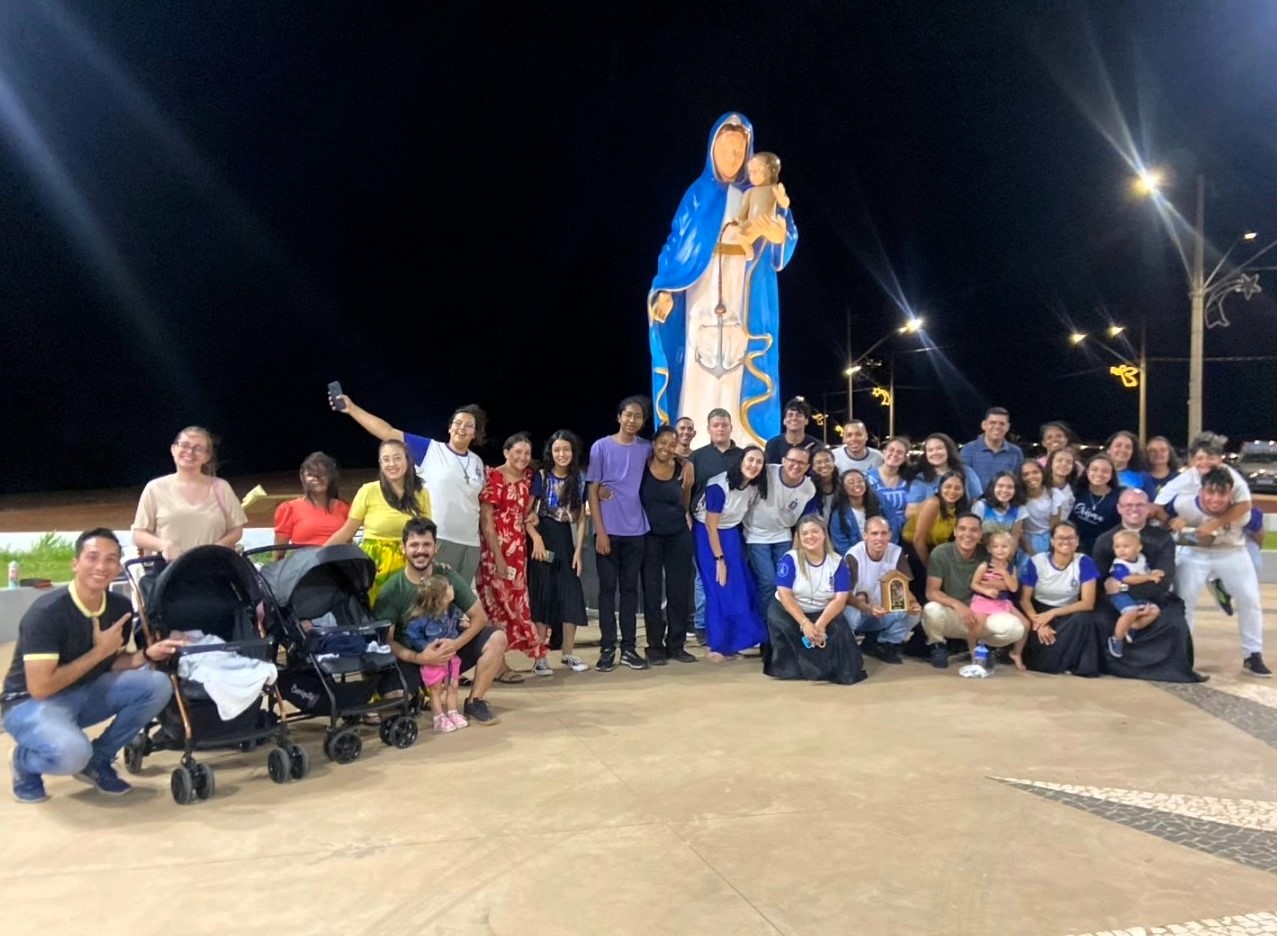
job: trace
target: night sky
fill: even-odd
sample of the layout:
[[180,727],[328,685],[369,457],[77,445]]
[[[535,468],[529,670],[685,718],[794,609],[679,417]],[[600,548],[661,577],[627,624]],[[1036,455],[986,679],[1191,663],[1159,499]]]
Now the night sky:
[[[0,5],[0,343],[5,441],[0,447],[0,490],[136,484],[172,468],[166,443],[186,423],[206,424],[223,438],[223,474],[290,468],[319,447],[354,467],[374,464],[376,444],[351,421],[328,412],[323,387],[336,378],[357,402],[402,428],[441,437],[453,407],[476,401],[490,412],[489,461],[510,432],[574,428],[589,439],[613,430],[619,398],[649,391],[645,296],[677,203],[702,167],[711,123],[731,109],[752,119],[759,148],[779,153],[800,236],[793,262],[780,274],[782,390],[844,413],[847,314],[861,351],[903,320],[894,295],[926,317],[929,338],[946,351],[900,358],[897,430],[974,436],[985,405],[1006,404],[1018,431],[1035,439],[1039,422],[1063,417],[1089,437],[1136,425],[1136,393],[1119,389],[1106,357],[1069,348],[1068,331],[1146,320],[1151,357],[1188,355],[1188,304],[1183,267],[1152,206],[1128,194],[1129,168],[1109,139],[1128,134],[1150,161],[1173,168],[1172,202],[1189,215],[1195,174],[1208,176],[1207,235],[1221,249],[1246,228],[1277,238],[1277,4],[1236,0],[1068,3],[794,2],[659,5],[483,4],[73,2]],[[1208,363],[1204,422],[1236,439],[1276,435],[1268,402],[1276,362]],[[1277,271],[1265,274],[1266,294],[1227,306],[1234,326],[1207,332],[1207,355],[1277,355]],[[1186,362],[1151,365],[1149,432],[1184,437]],[[875,434],[886,430],[886,412],[863,393],[855,403]]]

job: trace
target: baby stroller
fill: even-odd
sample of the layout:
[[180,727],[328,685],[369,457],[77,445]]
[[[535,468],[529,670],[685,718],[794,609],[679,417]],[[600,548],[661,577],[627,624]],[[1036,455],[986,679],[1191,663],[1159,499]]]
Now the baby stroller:
[[[393,654],[385,650],[391,622],[373,620],[367,595],[375,576],[376,564],[356,545],[337,545],[325,547],[290,547],[286,557],[261,569],[261,576],[278,611],[271,619],[281,628],[276,635],[286,650],[286,662],[278,680],[282,694],[299,711],[290,719],[329,718],[323,749],[328,758],[342,765],[355,761],[363,751],[358,726],[361,715],[383,712],[379,733],[383,743],[402,749],[410,748],[418,738],[416,698],[409,693]],[[385,700],[388,680],[390,690],[401,689],[401,697]],[[274,546],[246,552],[250,555],[279,548]],[[381,701],[371,701],[377,691],[384,693]]]
[[[215,651],[230,651],[246,657],[273,663],[276,645],[258,624],[259,607],[269,616],[274,609],[266,597],[253,564],[231,549],[211,544],[190,550],[168,565],[159,556],[130,560],[126,565],[138,568],[136,598],[142,626],[139,641],[153,642],[179,631],[201,631],[225,642],[179,649],[166,665],[174,686],[174,697],[158,717],[157,723],[147,727],[123,749],[125,766],[130,773],[139,773],[144,758],[158,750],[182,750],[181,764],[172,771],[170,784],[173,800],[182,805],[214,796],[215,779],[212,767],[195,759],[196,750],[237,747],[244,752],[273,740],[267,760],[269,776],[276,784],[306,777],[310,760],[304,748],[291,742],[278,691],[274,686],[263,687],[252,704],[233,718],[222,720],[216,704],[200,681],[179,676],[182,658]],[[262,706],[267,699],[277,712]]]

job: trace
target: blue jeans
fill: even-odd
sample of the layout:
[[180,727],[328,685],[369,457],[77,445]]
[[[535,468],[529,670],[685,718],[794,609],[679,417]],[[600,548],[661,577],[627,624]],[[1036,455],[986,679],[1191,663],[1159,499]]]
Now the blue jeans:
[[919,621],[919,616],[902,611],[892,612],[878,618],[854,608],[849,607],[844,612],[845,618],[855,633],[863,633],[876,632],[881,643],[900,644],[906,642],[913,628]]
[[[172,694],[172,684],[168,676],[147,667],[108,672],[89,682],[68,688],[45,700],[28,699],[9,709],[3,716],[4,729],[16,742],[15,763],[19,770],[35,774],[69,775],[79,773],[89,764],[108,765],[121,748],[143,729],[166,705]],[[81,729],[105,720],[115,715],[111,725],[91,744]]]
[[765,544],[747,544],[749,565],[756,579],[757,589],[756,607],[761,618],[765,620],[767,612],[775,595],[777,566],[780,560],[792,547],[792,542]]

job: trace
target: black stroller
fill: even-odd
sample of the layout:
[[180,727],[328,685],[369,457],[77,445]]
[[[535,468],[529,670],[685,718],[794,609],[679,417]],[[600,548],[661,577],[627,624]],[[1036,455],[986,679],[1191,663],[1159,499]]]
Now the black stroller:
[[[349,544],[324,547],[290,547],[286,557],[261,569],[261,575],[277,608],[272,620],[281,628],[276,634],[286,650],[286,662],[279,679],[281,694],[299,711],[291,719],[329,718],[324,744],[325,755],[341,765],[355,761],[363,751],[358,726],[362,715],[382,712],[379,733],[383,743],[405,750],[418,739],[418,701],[409,691],[392,653],[369,649],[369,643],[384,646],[392,623],[373,619],[367,595],[377,572],[375,564],[360,548]],[[390,691],[400,690],[399,698],[384,699],[388,682]],[[246,556],[279,548],[266,547],[246,552]],[[372,699],[378,691],[384,696],[377,702]]]
[[[168,565],[159,556],[131,560],[125,565],[141,569],[137,584],[137,603],[142,625],[139,643],[160,640],[177,631],[201,631],[225,642],[182,648],[166,665],[174,686],[174,696],[158,717],[157,723],[147,727],[124,748],[124,765],[131,774],[139,773],[144,759],[156,750],[182,750],[182,762],[171,774],[171,794],[178,805],[212,797],[216,782],[211,765],[195,761],[194,751],[234,747],[247,752],[266,742],[275,742],[267,757],[269,775],[276,784],[304,778],[309,771],[309,757],[304,748],[291,742],[279,694],[275,686],[265,686],[253,704],[235,717],[224,721],[202,683],[179,676],[180,660],[197,654],[224,650],[273,663],[277,645],[258,620],[259,608],[268,616],[276,612],[259,580],[254,565],[232,549],[213,545],[194,548]],[[276,712],[262,705],[267,700]]]

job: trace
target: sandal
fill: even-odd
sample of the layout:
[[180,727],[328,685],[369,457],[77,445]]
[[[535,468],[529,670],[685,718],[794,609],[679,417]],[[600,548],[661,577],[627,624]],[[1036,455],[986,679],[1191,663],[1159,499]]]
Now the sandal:
[[507,670],[494,680],[495,682],[510,685],[517,685],[525,682],[523,675],[513,670]]

